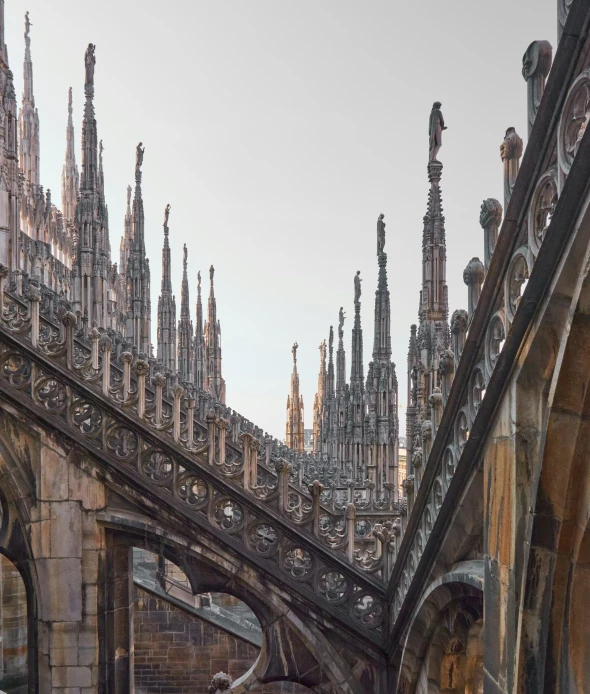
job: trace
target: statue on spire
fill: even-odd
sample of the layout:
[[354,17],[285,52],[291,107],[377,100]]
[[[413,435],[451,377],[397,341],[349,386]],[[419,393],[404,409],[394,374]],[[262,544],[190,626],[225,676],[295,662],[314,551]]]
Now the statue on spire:
[[87,86],[93,85],[95,64],[96,64],[95,51],[96,46],[90,42],[85,54],[86,85]]
[[141,141],[137,146],[136,151],[136,176],[140,171],[141,167],[143,163],[143,159],[145,150]]
[[343,307],[340,307],[339,312],[339,325],[338,327],[339,335],[342,334],[345,317],[345,314],[343,310]]
[[187,248],[186,244],[184,244],[183,249],[183,268],[186,272],[187,266]]
[[211,265],[210,268],[209,272],[210,276],[210,280],[211,284],[213,284],[214,274],[215,270],[213,265]]
[[357,271],[354,279],[355,297],[354,299],[355,307],[358,307],[360,303],[361,291],[361,283],[362,281],[360,277],[360,271]]
[[446,128],[441,110],[441,102],[436,101],[433,105],[430,116],[429,125],[429,162],[437,161],[437,155],[442,145],[442,132]]
[[297,360],[297,354],[298,344],[296,341],[293,345],[292,350],[294,366],[294,368],[296,368]]
[[377,253],[379,257],[384,251],[385,241],[385,230],[384,215],[385,214],[381,213],[378,218],[377,225]]
[[198,285],[198,291],[200,294],[201,286],[201,274],[199,270],[197,275]]
[[30,22],[29,18],[29,14],[28,10],[25,14],[25,32],[24,37],[26,42],[28,43],[30,39],[30,28],[32,25]]
[[171,208],[170,204],[167,204],[165,210],[165,214],[164,227],[167,228],[168,226],[169,216]]

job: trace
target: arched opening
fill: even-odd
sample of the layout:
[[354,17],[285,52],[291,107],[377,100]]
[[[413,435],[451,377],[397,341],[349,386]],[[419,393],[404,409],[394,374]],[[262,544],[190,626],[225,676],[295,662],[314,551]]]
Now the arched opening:
[[[482,578],[483,568],[480,562],[465,562],[456,566],[456,570],[436,580],[427,590],[413,618],[407,636],[402,658],[397,691],[407,694],[483,694],[483,607]],[[464,571],[471,566],[472,574],[467,583],[456,579],[466,577]]]
[[175,691],[208,692],[214,676],[221,672],[229,676],[233,681],[247,673],[257,660],[263,637],[260,623],[250,608],[242,601],[227,593],[212,592],[195,595],[188,577],[181,568],[163,556],[144,549],[133,547],[133,619],[135,691],[139,694],[150,694],[163,691]]
[[29,691],[28,617],[27,598],[25,585],[17,567],[5,555],[0,555],[0,691],[10,694],[24,694]]

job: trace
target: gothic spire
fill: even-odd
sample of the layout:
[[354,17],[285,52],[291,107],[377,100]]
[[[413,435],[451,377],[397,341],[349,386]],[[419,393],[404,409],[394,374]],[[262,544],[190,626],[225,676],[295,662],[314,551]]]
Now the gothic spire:
[[145,220],[141,185],[142,181],[142,173],[141,168],[145,150],[141,141],[137,146],[136,151],[135,182],[135,187],[133,203],[132,224],[132,248],[137,251],[142,252],[145,256],[145,241],[144,226]]
[[352,333],[352,339],[351,372],[350,385],[352,390],[358,382],[362,391],[364,384],[363,351],[363,341],[360,312],[361,280],[359,270],[354,278],[355,298],[354,297],[355,312],[354,325]]
[[120,248],[120,265],[119,270],[122,275],[126,276],[127,265],[131,246],[132,232],[132,218],[131,205],[132,187],[128,184],[127,191],[127,201],[126,212],[124,220],[124,233],[121,239]]
[[95,191],[97,182],[98,152],[97,127],[93,103],[94,93],[94,73],[96,61],[94,44],[90,43],[85,54],[85,102],[82,132],[82,160],[81,191]]
[[62,174],[62,211],[66,222],[72,224],[75,220],[75,215],[79,192],[79,174],[75,157],[75,143],[73,119],[72,94],[72,89],[70,86],[68,96],[68,117],[66,133],[66,150],[65,161]]
[[220,323],[217,318],[216,309],[216,302],[214,292],[214,267],[210,266],[210,292],[208,304],[208,318],[205,327],[206,362],[206,390],[222,403],[225,403],[225,382],[222,377],[221,368],[222,361],[221,352],[221,334]]
[[129,336],[140,352],[150,354],[151,326],[150,276],[149,262],[146,256],[145,248],[144,229],[145,220],[141,187],[142,175],[141,167],[143,162],[145,149],[140,141],[136,149],[135,184],[131,225],[132,231],[131,247],[127,267],[127,291],[128,295],[127,318],[127,331]]
[[30,46],[30,26],[29,15],[28,11],[25,15],[25,52],[23,73],[24,79],[22,106],[19,120],[20,130],[20,167],[26,181],[35,186],[39,186],[39,166],[40,150],[39,121],[38,112],[35,105],[33,86],[33,69]]
[[203,311],[201,293],[201,274],[199,270],[197,277],[198,282],[197,287],[196,322],[195,339],[195,384],[198,389],[205,389],[205,348],[203,328]]
[[0,0],[0,51],[4,60],[4,61],[7,66],[8,60],[6,47],[5,40],[5,7],[4,9],[5,0]]
[[304,452],[304,431],[303,400],[300,394],[299,387],[299,378],[297,368],[297,353],[298,345],[296,341],[292,347],[293,363],[293,369],[291,377],[291,384],[290,395],[287,399],[287,409],[286,442],[287,446],[296,452]]
[[330,326],[328,349],[328,366],[326,384],[326,393],[328,398],[332,398],[334,394],[335,383],[334,378],[334,362],[333,358],[334,346],[334,333],[333,326]]
[[385,241],[385,230],[384,215],[380,214],[377,223],[377,252],[379,269],[378,282],[375,298],[374,331],[373,361],[389,361],[391,357],[390,308],[390,297],[387,280],[387,255],[384,251]]
[[346,363],[344,344],[344,333],[343,328],[345,316],[342,306],[339,311],[338,340],[338,345],[336,363],[336,392],[340,394],[344,392],[346,381]]
[[423,239],[423,267],[421,309],[422,316],[428,320],[439,321],[448,319],[448,298],[446,282],[446,240],[440,183],[443,166],[436,158],[442,144],[442,130],[446,129],[440,110],[440,102],[435,102],[430,118],[430,153],[428,167],[428,176],[430,184],[427,212],[424,218]]
[[187,270],[187,247],[185,243],[183,250],[183,272],[181,290],[181,301],[180,320],[178,326],[178,359],[179,371],[183,380],[193,383],[194,377],[194,356],[193,325],[190,319],[189,294],[189,288]]
[[[158,300],[157,351],[157,357],[163,364],[165,368],[176,371],[176,309],[175,298],[172,291],[171,272],[171,263],[169,241],[169,229],[168,225],[170,209],[170,204],[165,207],[164,232],[164,239],[162,253],[162,270],[161,293]],[[129,186],[127,195],[131,196],[131,187]]]
[[326,341],[325,340],[319,345],[320,357],[320,366],[318,376],[318,387],[314,401],[313,440],[313,448],[315,454],[321,451],[321,431],[323,420],[323,416],[326,399],[327,376],[326,369]]

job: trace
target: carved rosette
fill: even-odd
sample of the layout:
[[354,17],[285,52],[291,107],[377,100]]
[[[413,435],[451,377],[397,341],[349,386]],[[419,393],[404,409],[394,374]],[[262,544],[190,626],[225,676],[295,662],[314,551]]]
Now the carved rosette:
[[557,171],[555,167],[552,167],[539,178],[529,209],[528,218],[528,236],[529,246],[534,257],[537,256],[541,245],[548,231],[558,200]]
[[528,248],[522,246],[514,254],[508,270],[506,274],[504,291],[506,316],[509,323],[513,320],[521,300],[523,292],[529,277],[529,269]]
[[583,136],[586,130],[590,116],[590,68],[586,68],[576,79],[571,86],[562,113],[558,128],[558,156],[560,171],[563,177],[567,177]]

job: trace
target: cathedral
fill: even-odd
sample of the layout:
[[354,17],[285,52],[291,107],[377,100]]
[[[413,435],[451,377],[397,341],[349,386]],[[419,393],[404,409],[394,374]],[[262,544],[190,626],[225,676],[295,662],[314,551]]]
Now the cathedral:
[[[40,181],[40,121],[34,99],[31,23],[25,14],[23,101],[18,105],[5,42],[4,0],[0,0],[0,691],[9,694],[246,694],[525,694],[590,692],[590,358],[590,0],[557,0],[558,47],[535,39],[521,60],[528,132],[519,134],[513,126],[498,128],[497,172],[503,179],[503,200],[487,198],[464,212],[479,220],[481,257],[465,258],[466,309],[449,310],[442,186],[445,123],[440,102],[434,101],[424,136],[426,211],[423,220],[417,322],[409,328],[405,457],[400,456],[399,391],[394,362],[384,214],[377,216],[373,348],[365,372],[360,271],[352,276],[353,317],[339,309],[337,328],[327,325],[321,344],[310,453],[295,343],[284,443],[227,405],[212,265],[206,311],[199,272],[195,314],[189,296],[189,249],[184,245],[179,315],[172,287],[170,247],[171,205],[164,208],[161,284],[154,337],[151,322],[151,269],[146,253],[142,179],[146,147],[137,144],[133,186],[128,186],[118,264],[113,261],[101,142],[94,110],[96,46],[86,48],[81,160],[77,166],[72,95],[69,91],[61,210]],[[461,185],[447,173],[445,186]]]

